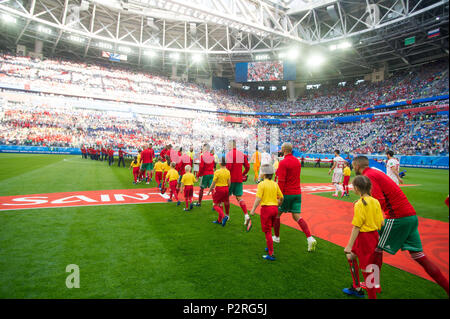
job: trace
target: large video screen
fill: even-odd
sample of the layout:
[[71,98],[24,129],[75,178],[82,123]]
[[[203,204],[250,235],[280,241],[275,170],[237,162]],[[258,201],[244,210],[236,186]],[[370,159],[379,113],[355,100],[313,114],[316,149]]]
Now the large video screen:
[[295,63],[291,63],[286,61],[273,61],[269,62],[258,62],[238,63],[236,64],[235,81],[238,82],[260,82],[271,81],[292,80],[296,80],[296,68]]

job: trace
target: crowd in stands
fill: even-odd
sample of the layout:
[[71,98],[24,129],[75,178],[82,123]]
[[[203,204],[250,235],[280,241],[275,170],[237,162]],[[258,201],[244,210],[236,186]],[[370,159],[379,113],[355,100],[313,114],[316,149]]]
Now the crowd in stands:
[[388,150],[393,150],[396,154],[409,155],[447,155],[449,147],[448,115],[434,115],[421,113],[398,116],[390,116],[376,117],[371,120],[363,120],[359,122],[346,123],[322,122],[300,122],[280,128],[280,139],[284,141],[291,141],[296,149],[303,153],[330,153],[336,148],[348,153],[365,154],[382,154]]
[[254,126],[226,122],[216,116],[208,115],[189,118],[154,116],[125,112],[112,112],[77,108],[68,106],[52,107],[47,105],[31,106],[18,103],[9,103],[0,109],[0,145],[18,145],[72,147],[108,145],[116,149],[120,147],[130,150],[137,150],[152,142],[157,150],[170,143],[186,149],[192,147],[199,148],[202,143],[207,142],[219,152],[224,150],[227,141],[235,139],[242,145],[252,143],[258,134],[264,141],[270,134],[270,130],[277,130],[278,140],[270,143],[280,145],[286,141],[291,142],[296,150],[302,153],[328,153],[337,148],[345,152],[361,154],[381,154],[390,149],[398,154],[409,155],[448,155],[449,142],[448,133],[448,115],[434,115],[421,113],[396,116],[381,116],[356,122],[343,124],[332,121],[298,122],[294,124],[265,125],[258,123]]
[[[216,150],[223,150],[228,140],[233,139],[244,142],[254,140],[257,130],[264,131],[262,123],[251,125],[223,121],[218,114],[200,111],[223,109],[238,111],[291,112],[309,112],[342,110],[375,105],[394,101],[448,94],[448,64],[442,62],[411,70],[399,72],[382,82],[338,85],[324,85],[309,91],[295,101],[284,101],[287,91],[280,91],[273,94],[263,93],[258,97],[249,92],[215,91],[198,84],[178,82],[162,76],[105,66],[49,59],[41,61],[19,56],[0,55],[0,83],[30,87],[39,91],[79,95],[74,106],[70,97],[61,97],[60,103],[53,101],[56,97],[34,93],[19,93],[28,96],[41,97],[38,103],[7,103],[0,107],[0,144],[69,147],[108,145],[114,148],[137,150],[150,142],[158,149],[169,143],[186,148],[199,146],[206,141]],[[371,120],[342,124],[336,123],[331,120],[326,122],[299,122],[295,124],[272,126],[279,130],[279,143],[290,141],[298,151],[308,153],[328,153],[337,147],[345,152],[365,154],[383,153],[388,149],[403,155],[426,154],[431,155],[448,154],[448,116],[418,114],[410,115],[376,117]],[[109,101],[106,109],[93,98],[102,97],[119,100],[130,99],[134,104],[129,103],[128,110],[121,109],[122,102]],[[139,105],[139,100],[159,105],[188,107],[159,113],[164,107]],[[92,102],[92,108],[80,107],[80,103],[86,105]],[[149,113],[143,112],[145,108],[153,110]]]
[[194,83],[175,81],[163,76],[128,70],[122,68],[48,59],[40,60],[3,54],[0,58],[0,82],[46,91],[123,100],[140,101],[162,105],[180,106],[206,110],[225,110],[251,112],[313,112],[343,110],[367,107],[400,100],[407,100],[415,98],[435,96],[449,93],[448,62],[441,62],[406,70],[396,72],[381,82],[342,83],[324,84],[315,89],[307,90],[294,101],[286,101],[286,91],[266,92],[261,93],[239,90],[212,90],[200,84]]

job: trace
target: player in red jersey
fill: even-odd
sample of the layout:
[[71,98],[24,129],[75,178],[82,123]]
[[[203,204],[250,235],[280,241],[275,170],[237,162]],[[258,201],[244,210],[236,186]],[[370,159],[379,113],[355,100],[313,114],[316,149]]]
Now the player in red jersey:
[[120,147],[118,152],[119,158],[118,166],[119,168],[121,163],[122,163],[124,168],[125,166],[124,155],[129,153],[123,151]]
[[279,208],[279,213],[274,222],[274,232],[273,241],[279,244],[280,240],[279,236],[280,228],[280,218],[282,213],[291,213],[293,218],[305,234],[307,239],[308,251],[314,251],[316,247],[317,242],[313,236],[312,236],[307,223],[300,215],[301,211],[301,188],[300,184],[301,164],[299,160],[295,157],[292,154],[293,147],[291,143],[283,143],[281,150],[284,155],[284,159],[280,161],[277,172],[278,176],[278,184],[284,196],[283,204]]
[[[231,183],[229,189],[229,196],[235,195],[236,199],[238,202],[244,214],[244,224],[245,226],[250,219],[245,202],[242,198],[243,192],[243,183],[244,177],[248,174],[250,167],[248,160],[246,155],[240,151],[236,150],[236,141],[232,140],[229,144],[230,151],[226,155],[226,168],[230,171],[231,177]],[[226,215],[229,216],[229,206],[225,205]],[[241,170],[244,165],[244,171]]]
[[198,201],[195,206],[201,206],[201,204],[204,192],[204,189],[211,187],[213,179],[215,164],[215,160],[214,156],[210,152],[210,147],[208,144],[204,144],[203,149],[202,155],[200,157],[200,162],[198,176],[201,180],[199,195]]
[[114,149],[113,151],[112,147],[110,147],[107,152],[108,152],[109,167],[110,166],[114,163]]
[[84,145],[81,147],[82,158],[87,158],[86,153],[86,149]]
[[418,219],[414,209],[401,189],[392,179],[382,172],[378,170],[370,168],[368,158],[364,156],[358,156],[352,162],[356,175],[363,175],[368,177],[372,184],[372,196],[379,201],[386,218],[384,227],[382,228],[379,243],[373,255],[372,261],[381,269],[382,263],[382,254],[384,250],[394,256],[399,249],[409,251],[411,257],[422,266],[427,273],[437,283],[449,294],[449,282],[438,268],[432,261],[428,259],[423,250],[418,229]]
[[[153,165],[154,151],[152,148],[152,144],[150,143],[148,147],[141,152],[141,177],[145,179],[145,172],[153,171]],[[148,173],[148,178],[146,184],[150,184],[148,183],[151,182],[151,178],[152,174]]]

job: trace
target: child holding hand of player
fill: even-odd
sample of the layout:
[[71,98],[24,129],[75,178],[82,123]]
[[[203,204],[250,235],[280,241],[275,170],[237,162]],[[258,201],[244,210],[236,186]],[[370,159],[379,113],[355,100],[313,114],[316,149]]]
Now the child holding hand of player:
[[161,189],[161,193],[164,194],[166,190],[166,178],[167,174],[170,169],[170,159],[168,155],[167,154],[163,160],[164,160],[162,166],[163,171],[163,175]]
[[263,176],[264,180],[258,184],[255,201],[252,209],[249,214],[253,216],[258,206],[261,204],[261,222],[262,230],[265,235],[267,247],[266,250],[269,254],[261,256],[264,258],[271,261],[275,261],[272,234],[272,229],[275,219],[278,215],[278,206],[280,206],[283,200],[283,195],[277,183],[271,180],[274,174],[274,169],[272,165],[263,165],[261,168],[261,172]]
[[133,185],[134,183],[135,185],[138,181],[138,180],[140,169],[140,163],[138,159],[138,157],[134,157],[134,160],[131,162],[130,167],[129,169],[133,169],[132,171],[134,179]]
[[343,176],[344,174],[343,184],[343,188],[344,190],[341,195],[341,199],[344,196],[349,196],[349,188],[348,186],[351,174],[351,170],[348,162],[345,162],[344,165]]
[[[213,209],[216,210],[219,215],[217,220],[213,221],[213,223],[218,224],[225,226],[225,225],[229,218],[229,187],[231,184],[231,175],[230,171],[226,167],[226,161],[224,156],[220,164],[220,168],[214,172],[213,180],[207,195],[210,195],[213,191]],[[223,211],[220,205],[223,203],[226,211],[226,216]]]
[[361,197],[354,205],[354,216],[352,222],[353,227],[350,238],[347,245],[344,250],[349,264],[353,282],[352,287],[343,289],[343,293],[360,297],[365,297],[359,279],[359,268],[361,268],[364,278],[369,299],[376,299],[376,292],[379,288],[378,283],[373,284],[365,282],[368,277],[373,269],[367,269],[371,263],[371,259],[379,242],[379,231],[384,224],[384,219],[382,210],[379,201],[370,196],[372,185],[370,179],[362,175],[358,175],[353,181],[354,192]]
[[170,198],[169,196],[168,202],[172,202],[172,196],[174,196],[177,201],[177,206],[181,204],[178,198],[178,193],[177,189],[179,174],[177,170],[175,169],[176,163],[172,162],[169,170],[167,173],[166,180],[169,184],[170,192]]
[[160,189],[161,191],[161,185],[163,177],[163,167],[164,167],[161,156],[159,156],[154,166],[154,170],[153,168],[156,183]]
[[186,204],[186,208],[184,208],[184,211],[188,211],[192,209],[193,207],[193,187],[195,182],[197,181],[195,177],[191,172],[191,165],[186,165],[185,170],[185,175],[184,173],[181,179],[181,183],[180,192],[184,192],[184,196]]

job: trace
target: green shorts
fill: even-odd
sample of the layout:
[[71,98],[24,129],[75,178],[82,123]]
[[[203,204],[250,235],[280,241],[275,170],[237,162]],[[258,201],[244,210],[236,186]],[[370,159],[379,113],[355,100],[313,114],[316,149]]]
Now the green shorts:
[[413,252],[420,252],[423,250],[418,229],[418,219],[416,215],[411,216],[395,219],[386,219],[385,224],[380,231],[380,239],[378,245],[379,248],[393,255],[397,253],[398,250],[407,250]]
[[153,170],[153,163],[142,163],[141,168],[141,170],[145,170],[148,171]]
[[211,186],[213,179],[213,175],[205,175],[200,178],[202,179],[200,187],[203,189],[208,188]]
[[242,196],[243,194],[243,185],[242,181],[241,183],[234,182],[236,183],[231,183],[230,187],[229,188],[229,196],[235,195],[236,196]]
[[284,195],[284,198],[282,204],[279,208],[279,212],[286,213],[284,212],[296,213],[300,213],[301,211],[301,194],[297,194],[299,195]]

